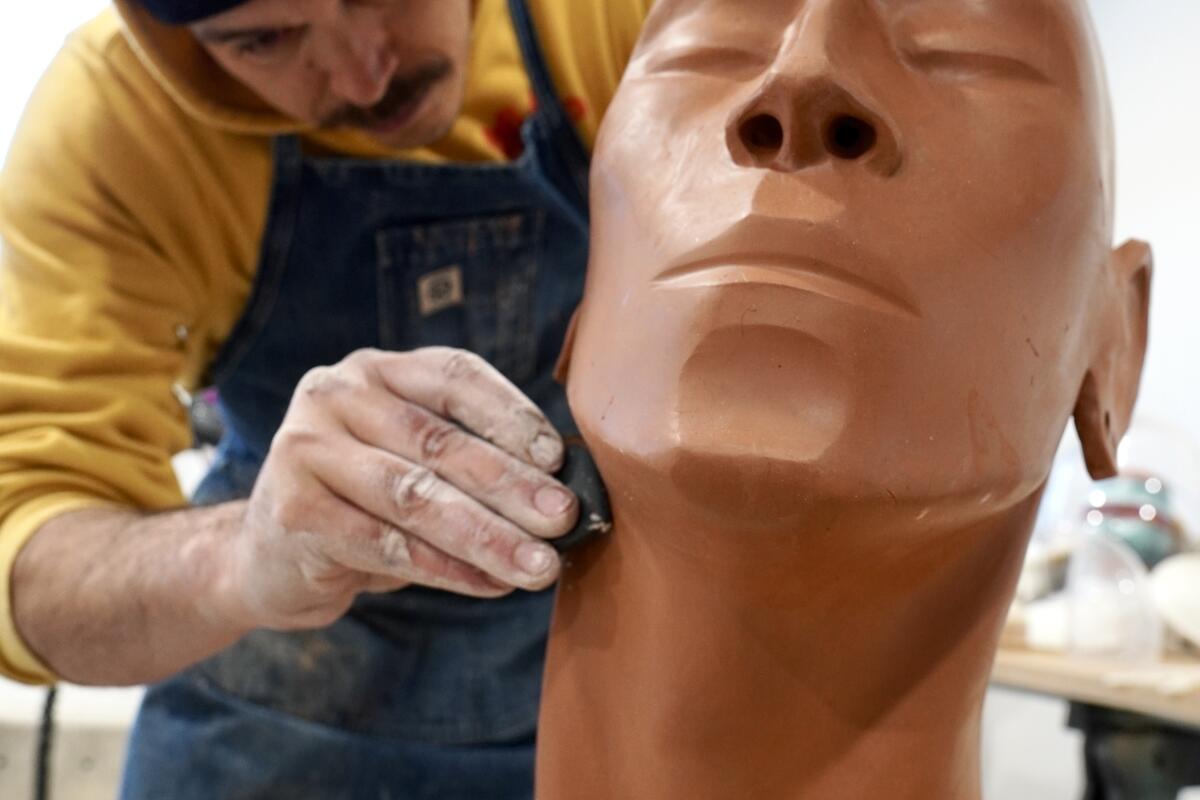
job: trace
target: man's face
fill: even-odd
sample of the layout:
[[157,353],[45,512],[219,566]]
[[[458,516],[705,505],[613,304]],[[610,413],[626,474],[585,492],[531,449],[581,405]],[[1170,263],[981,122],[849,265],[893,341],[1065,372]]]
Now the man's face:
[[194,36],[219,65],[273,107],[294,119],[323,127],[351,126],[363,129],[385,146],[410,147],[434,142],[449,129],[461,107],[471,25],[470,0],[253,0],[190,26]]
[[611,451],[657,465],[698,502],[727,512],[787,492],[906,504],[924,514],[952,496],[982,513],[1031,494],[1043,479],[1087,368],[1090,287],[1109,258],[1106,105],[1084,13],[1076,2],[989,0],[659,0],[602,130],[593,168],[593,249],[585,305],[571,366],[570,400],[584,431]]

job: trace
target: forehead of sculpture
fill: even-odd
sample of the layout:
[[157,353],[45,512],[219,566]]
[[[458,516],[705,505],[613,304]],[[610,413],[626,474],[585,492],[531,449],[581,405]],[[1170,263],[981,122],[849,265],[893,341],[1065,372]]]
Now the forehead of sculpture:
[[899,57],[912,52],[980,50],[1027,61],[1065,89],[1087,85],[1079,79],[1093,62],[1094,43],[1086,5],[1080,0],[755,0],[658,0],[644,29],[640,52],[696,40],[752,50],[765,57],[795,41],[811,41],[814,35],[844,36],[847,30],[866,36],[882,30]]

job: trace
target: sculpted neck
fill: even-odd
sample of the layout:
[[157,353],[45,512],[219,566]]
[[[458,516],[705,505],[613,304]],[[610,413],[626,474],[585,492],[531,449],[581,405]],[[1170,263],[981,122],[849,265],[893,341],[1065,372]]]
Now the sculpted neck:
[[[957,527],[920,530],[899,518],[890,526],[886,509],[856,512],[852,504],[814,503],[787,529],[762,525],[718,524],[708,512],[688,514],[677,496],[640,503],[641,488],[611,486],[616,524],[610,539],[586,552],[565,571],[551,642],[541,740],[571,742],[575,752],[602,753],[582,774],[577,759],[559,776],[553,744],[542,745],[538,788],[542,797],[771,797],[800,798],[907,796],[944,800],[978,798],[979,716],[993,654],[1036,511],[1039,492],[997,515]],[[570,780],[569,791],[552,791],[555,779]]]

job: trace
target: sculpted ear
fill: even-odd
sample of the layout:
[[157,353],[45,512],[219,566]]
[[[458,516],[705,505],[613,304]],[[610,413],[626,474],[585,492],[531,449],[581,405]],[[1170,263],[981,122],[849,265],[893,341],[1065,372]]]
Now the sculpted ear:
[[1074,410],[1074,419],[1089,473],[1095,480],[1117,475],[1116,451],[1118,443],[1130,424],[1147,346],[1149,302],[1152,268],[1152,253],[1148,244],[1131,240],[1112,252],[1105,275],[1100,279],[1107,282],[1107,291],[1099,294],[1105,300],[1094,328],[1097,339],[1090,366],[1084,378]]
[[577,327],[581,308],[576,308],[569,322],[563,346],[554,369],[554,378],[559,384],[566,385],[570,367],[572,353],[575,341]]

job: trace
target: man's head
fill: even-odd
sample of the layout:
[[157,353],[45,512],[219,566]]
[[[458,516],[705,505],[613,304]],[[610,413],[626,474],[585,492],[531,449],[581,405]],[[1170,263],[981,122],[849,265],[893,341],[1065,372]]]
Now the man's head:
[[186,26],[201,46],[219,66],[269,106],[298,121],[324,127],[352,126],[366,131],[382,144],[395,147],[419,146],[439,139],[456,119],[462,102],[471,25],[471,0],[188,0],[139,0],[161,22]]
[[1139,243],[1111,249],[1111,132],[1103,75],[1083,0],[760,0],[659,0],[600,134],[593,173],[593,251],[585,303],[571,362],[571,403],[585,432],[615,453],[658,465],[699,504],[739,514],[758,498],[780,503],[801,494],[901,504],[922,513],[949,508],[984,514],[1031,495],[1044,479],[1062,428],[1073,411],[1094,472],[1111,470],[1113,446],[1130,418],[1145,345],[1149,250]]

